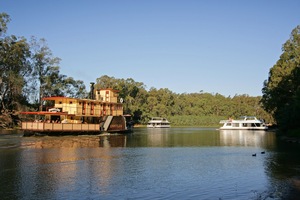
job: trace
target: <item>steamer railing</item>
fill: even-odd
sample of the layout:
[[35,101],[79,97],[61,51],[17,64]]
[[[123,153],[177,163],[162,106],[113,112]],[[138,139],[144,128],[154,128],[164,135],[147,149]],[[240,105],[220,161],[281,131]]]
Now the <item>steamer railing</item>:
[[21,128],[24,130],[36,131],[43,132],[60,132],[58,131],[67,132],[78,132],[99,131],[100,129],[100,125],[98,124],[86,124],[66,123],[55,123],[35,122],[22,122],[22,124]]

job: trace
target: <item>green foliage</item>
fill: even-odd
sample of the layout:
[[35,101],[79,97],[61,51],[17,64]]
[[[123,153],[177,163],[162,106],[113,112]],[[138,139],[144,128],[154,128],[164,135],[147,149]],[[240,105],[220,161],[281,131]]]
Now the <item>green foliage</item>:
[[195,126],[209,127],[211,126],[216,127],[220,126],[219,124],[220,120],[226,119],[226,116],[202,116],[192,115],[186,116],[188,115],[179,116],[181,115],[175,115],[177,116],[172,116],[168,117],[169,122],[170,121],[172,126]]
[[8,14],[4,13],[0,13],[0,36],[3,34],[5,34],[7,30],[7,23],[10,22],[11,19],[10,18]]
[[22,95],[25,87],[26,87],[26,78],[31,72],[31,68],[28,59],[30,55],[30,51],[29,46],[24,38],[19,38],[13,35],[11,36],[0,37],[0,114],[4,111],[11,112],[11,111],[20,107],[20,103],[26,98]]
[[264,107],[268,112],[272,113],[277,122],[280,127],[284,129],[289,128],[295,129],[300,127],[299,123],[300,115],[300,100],[300,43],[300,26],[297,26],[292,32],[289,40],[284,44],[282,48],[283,52],[276,64],[270,69],[269,76],[268,80],[264,81],[262,104],[263,102]]
[[251,97],[247,95],[237,95],[232,98],[230,97],[225,97],[220,94],[201,93],[179,94],[174,93],[166,88],[157,89],[151,87],[149,91],[146,91],[143,83],[136,82],[132,79],[118,79],[105,75],[98,78],[95,86],[97,89],[102,88],[112,88],[120,91],[119,97],[124,99],[125,114],[132,114],[135,122],[141,124],[146,124],[150,118],[155,116],[166,117],[174,126],[218,126],[221,119],[226,119],[230,117],[237,118],[243,115],[253,115],[264,119],[268,122],[272,123],[272,117],[262,109],[260,101],[262,97]]

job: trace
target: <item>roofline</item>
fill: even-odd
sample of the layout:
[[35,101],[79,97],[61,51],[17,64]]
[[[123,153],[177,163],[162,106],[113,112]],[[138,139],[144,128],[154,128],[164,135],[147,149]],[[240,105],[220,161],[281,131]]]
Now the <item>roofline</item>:
[[83,99],[68,97],[58,96],[54,96],[52,97],[45,97],[41,99],[44,100],[53,100],[53,101],[61,99],[66,99],[75,100],[89,102],[95,102],[99,103],[112,104],[116,104],[123,105],[123,103],[113,102],[108,102],[100,100],[92,99]]
[[50,97],[43,97],[42,100],[50,100],[65,99],[78,99],[76,98],[61,96],[52,96]]
[[101,89],[96,89],[96,91],[102,91],[100,90],[104,91],[105,90],[109,90],[115,92],[119,92],[121,91],[111,88],[102,89],[100,88]]
[[40,111],[23,111],[25,112],[20,112],[20,114],[24,114],[28,115],[32,114],[30,115],[65,115],[74,116],[74,114],[68,114],[68,112],[56,112]]

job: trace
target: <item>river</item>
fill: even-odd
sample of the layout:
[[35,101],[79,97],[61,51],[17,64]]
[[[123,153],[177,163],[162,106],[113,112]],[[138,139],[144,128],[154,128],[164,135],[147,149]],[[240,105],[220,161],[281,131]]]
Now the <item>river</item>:
[[295,189],[300,187],[300,144],[284,142],[276,138],[276,133],[269,131],[221,131],[214,128],[181,128],[159,129],[136,128],[132,134],[126,135],[114,135],[43,137],[23,137],[21,132],[8,131],[0,133],[0,199],[215,199],[220,200],[231,199],[293,199],[300,193]]

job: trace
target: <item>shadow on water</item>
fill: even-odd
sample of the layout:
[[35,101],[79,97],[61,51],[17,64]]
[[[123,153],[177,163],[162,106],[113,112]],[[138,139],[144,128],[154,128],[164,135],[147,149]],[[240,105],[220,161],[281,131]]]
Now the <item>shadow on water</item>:
[[277,194],[283,198],[281,199],[288,199],[290,200],[299,199],[300,195],[300,144],[286,141],[285,140],[277,139],[276,142],[276,147],[273,152],[269,154],[269,155],[265,161],[265,170],[269,177],[273,177],[270,180],[272,186],[269,191],[273,191],[273,194]]

